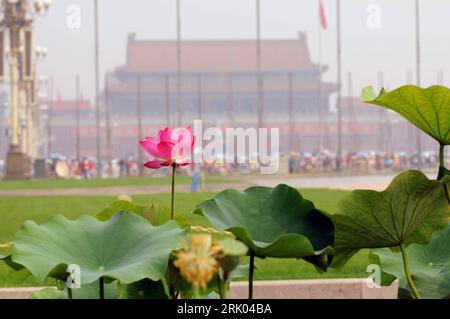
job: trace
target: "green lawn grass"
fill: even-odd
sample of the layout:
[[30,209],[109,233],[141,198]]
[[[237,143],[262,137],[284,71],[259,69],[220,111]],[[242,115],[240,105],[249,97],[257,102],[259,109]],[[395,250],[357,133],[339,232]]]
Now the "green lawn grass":
[[[43,222],[51,216],[57,214],[62,214],[72,219],[84,214],[96,214],[109,204],[115,198],[110,196],[58,196],[56,197],[5,197],[0,199],[0,243],[13,240],[16,232],[25,220],[31,219],[39,223]],[[301,260],[269,259],[257,259],[255,277],[258,280],[299,279],[367,277],[366,268],[368,261],[366,251],[358,253],[341,271],[331,270],[325,274],[321,275],[316,272],[313,266]],[[212,197],[215,193],[176,193],[176,209],[177,213],[189,219],[192,224],[205,226],[209,225],[207,220],[203,217],[191,214],[195,207],[199,202]],[[319,208],[334,214],[336,203],[348,192],[342,191],[321,189],[323,190],[301,190],[304,197],[314,201]],[[48,284],[53,284],[53,282],[39,283],[32,278],[21,273],[14,273],[7,266],[0,262],[0,287],[29,286]],[[138,204],[160,203],[168,205],[170,201],[170,193],[134,196],[132,200]]]
[[[166,176],[151,176],[147,177],[128,177],[112,179],[91,179],[87,180],[81,179],[39,179],[23,181],[10,181],[0,180],[0,190],[15,190],[46,189],[69,188],[93,188],[102,187],[125,186],[141,186],[164,185],[170,185],[170,177]],[[219,176],[208,176],[205,182],[208,183],[224,183],[239,182],[239,179]],[[181,175],[183,176],[177,176],[177,184],[191,184],[191,176]]]

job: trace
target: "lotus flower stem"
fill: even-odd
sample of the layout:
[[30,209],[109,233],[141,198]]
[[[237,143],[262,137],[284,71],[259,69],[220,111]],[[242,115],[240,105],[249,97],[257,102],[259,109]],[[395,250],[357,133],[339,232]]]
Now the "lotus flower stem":
[[[445,145],[441,144],[440,147],[439,151],[439,155],[440,167],[444,169],[445,169],[445,162],[444,158],[445,150]],[[450,187],[447,183],[446,185],[445,183],[444,188],[449,205],[450,205]],[[438,179],[441,177],[441,174],[439,174]]]
[[439,153],[439,157],[440,165],[441,167],[445,167],[444,155],[444,151],[445,147],[442,143],[440,146]]
[[421,299],[420,293],[418,291],[413,281],[409,268],[407,255],[405,247],[402,245],[400,245],[401,252],[403,260],[404,268],[407,281],[416,300],[417,299]]
[[175,181],[176,167],[176,163],[172,164],[172,175],[171,192],[171,220],[175,219],[174,218],[174,204],[175,186]]
[[217,275],[217,283],[220,299],[226,299],[227,297],[226,287],[227,281],[226,279],[222,280],[219,275],[218,277]]
[[174,275],[173,272],[175,271],[173,263],[169,260],[168,269],[168,279],[169,291],[169,295],[171,299],[177,299],[177,292],[175,292],[175,289],[172,282],[172,279]]
[[[175,219],[174,218],[174,205],[175,185],[176,165],[176,163],[172,163],[172,171],[171,192],[171,220]],[[173,268],[172,264],[169,263],[169,292],[170,296],[172,299],[176,299],[176,293],[172,283],[172,274]]]
[[68,299],[73,299],[72,289],[69,287],[67,287]]
[[253,285],[254,269],[254,265],[255,253],[252,251],[250,251],[250,257],[249,274],[249,279],[248,277],[249,286],[248,290],[249,296],[248,294],[248,299],[253,299]]
[[104,278],[102,277],[100,277],[99,282],[99,289],[100,299],[104,299]]
[[449,206],[450,204],[450,186],[449,184],[445,184],[444,186],[448,202],[449,202]]

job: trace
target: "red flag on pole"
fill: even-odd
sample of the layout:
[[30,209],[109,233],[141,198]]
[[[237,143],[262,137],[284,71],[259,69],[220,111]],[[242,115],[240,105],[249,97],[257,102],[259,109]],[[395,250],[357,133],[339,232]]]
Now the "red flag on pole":
[[323,4],[322,0],[320,0],[320,15],[321,25],[323,30],[327,30],[327,26],[328,26],[326,14],[324,5]]

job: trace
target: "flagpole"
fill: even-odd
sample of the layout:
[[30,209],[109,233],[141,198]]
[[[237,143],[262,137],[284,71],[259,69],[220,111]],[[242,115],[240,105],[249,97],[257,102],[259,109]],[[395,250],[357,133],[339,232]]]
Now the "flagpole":
[[[138,134],[138,138],[141,139],[143,138],[142,125],[142,96],[141,89],[142,91],[141,84],[141,73],[138,73],[137,78],[137,118]],[[137,163],[138,161],[138,166],[139,176],[143,176],[144,171],[142,165],[143,167],[143,155],[142,148],[138,146],[138,158]]]
[[95,37],[94,39],[95,43],[95,111],[96,117],[95,115],[96,127],[96,146],[97,168],[97,177],[101,179],[101,157],[100,134],[100,115],[99,94],[100,90],[99,59],[99,21],[98,4],[98,0],[94,0],[94,11],[95,23],[94,27]]
[[106,129],[107,149],[108,171],[108,176],[111,177],[113,176],[112,162],[113,160],[113,151],[112,134],[111,115],[110,92],[109,81],[110,73],[106,71],[105,78],[105,100],[106,122]]
[[76,127],[75,131],[76,141],[76,159],[79,164],[80,162],[80,78],[78,74],[76,76],[76,98],[75,113]]
[[319,153],[322,153],[324,148],[324,123],[322,101],[322,31],[323,25],[321,13],[322,9],[322,0],[318,0],[319,6],[319,11],[318,28],[319,26],[318,35],[318,62],[319,66],[318,89],[318,98],[319,132]]
[[342,57],[341,56],[342,52],[341,43],[341,1],[337,0],[337,82],[338,86],[337,107],[337,132],[338,136],[337,155],[337,166],[336,168],[339,172],[342,168],[341,162],[342,158],[342,109],[340,104],[341,102],[342,80],[341,69],[341,61]]
[[181,95],[181,56],[181,9],[180,0],[176,0],[176,27],[177,37],[176,44],[177,48],[176,53],[176,67],[177,77],[176,100],[176,108],[177,116],[176,123],[178,127],[181,127],[182,123]]
[[349,131],[349,138],[347,141],[347,145],[348,149],[355,152],[357,149],[356,137],[355,134],[354,127],[356,123],[355,114],[355,107],[353,97],[353,75],[351,71],[349,71],[347,75],[348,87],[348,92],[347,94],[349,99],[349,103],[348,107],[349,113],[347,116],[347,122],[349,118],[350,120],[347,124],[347,128]]
[[47,131],[47,157],[49,158],[52,152],[52,122],[54,103],[54,78],[55,77],[51,76],[50,81],[50,86],[49,84],[50,90],[50,101],[48,110]]
[[170,83],[169,74],[166,74],[165,77],[165,104],[166,122],[166,126],[169,127],[171,126],[170,106]]
[[[421,58],[420,27],[420,23],[419,0],[416,0],[415,3],[416,25],[416,65],[417,85],[421,87]],[[422,157],[421,159],[422,150],[421,131],[418,129],[416,129],[416,135],[418,159],[418,168],[420,169],[422,166]]]
[[257,84],[258,102],[257,106],[258,122],[258,129],[262,128],[263,124],[264,103],[263,98],[263,81],[261,69],[261,15],[260,0],[256,0],[256,28],[257,44],[256,53],[257,75]]

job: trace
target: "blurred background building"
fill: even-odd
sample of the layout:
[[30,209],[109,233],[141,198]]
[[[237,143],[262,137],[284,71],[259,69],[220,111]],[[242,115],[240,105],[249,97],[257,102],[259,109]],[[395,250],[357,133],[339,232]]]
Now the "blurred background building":
[[[334,102],[330,96],[337,91],[337,84],[321,81],[321,74],[327,70],[327,66],[314,63],[310,56],[306,34],[299,32],[299,37],[292,39],[262,39],[262,67],[265,126],[280,128],[280,141],[281,151],[312,152],[323,150],[336,151],[335,137],[337,133],[335,103],[340,103],[343,114],[343,149],[347,152],[357,152],[362,150],[407,151],[414,152],[412,143],[405,143],[409,132],[407,122],[387,112],[381,112],[379,108],[362,103],[359,96],[343,96],[340,101]],[[111,131],[113,142],[113,157],[136,156],[136,142],[139,137],[137,122],[138,106],[141,105],[143,132],[149,136],[165,125],[175,125],[176,101],[177,92],[176,50],[176,41],[137,40],[135,34],[129,34],[127,48],[127,61],[109,74],[108,88],[102,92],[102,118],[105,119],[106,106],[110,107],[111,119],[109,125],[103,120],[100,124],[101,141],[106,144],[107,129]],[[183,111],[183,125],[192,124],[195,119],[203,119],[203,127],[255,127],[258,98],[255,64],[255,40],[195,40],[181,42],[181,58],[183,69],[181,77],[181,103]],[[77,101],[58,96],[55,101],[46,103],[52,106],[52,151],[75,158],[77,133],[75,118]],[[95,110],[89,101],[81,99],[79,136],[83,155],[95,155]],[[291,102],[293,119],[288,115]],[[289,137],[293,135],[291,147]],[[105,103],[108,96],[109,104]]]

